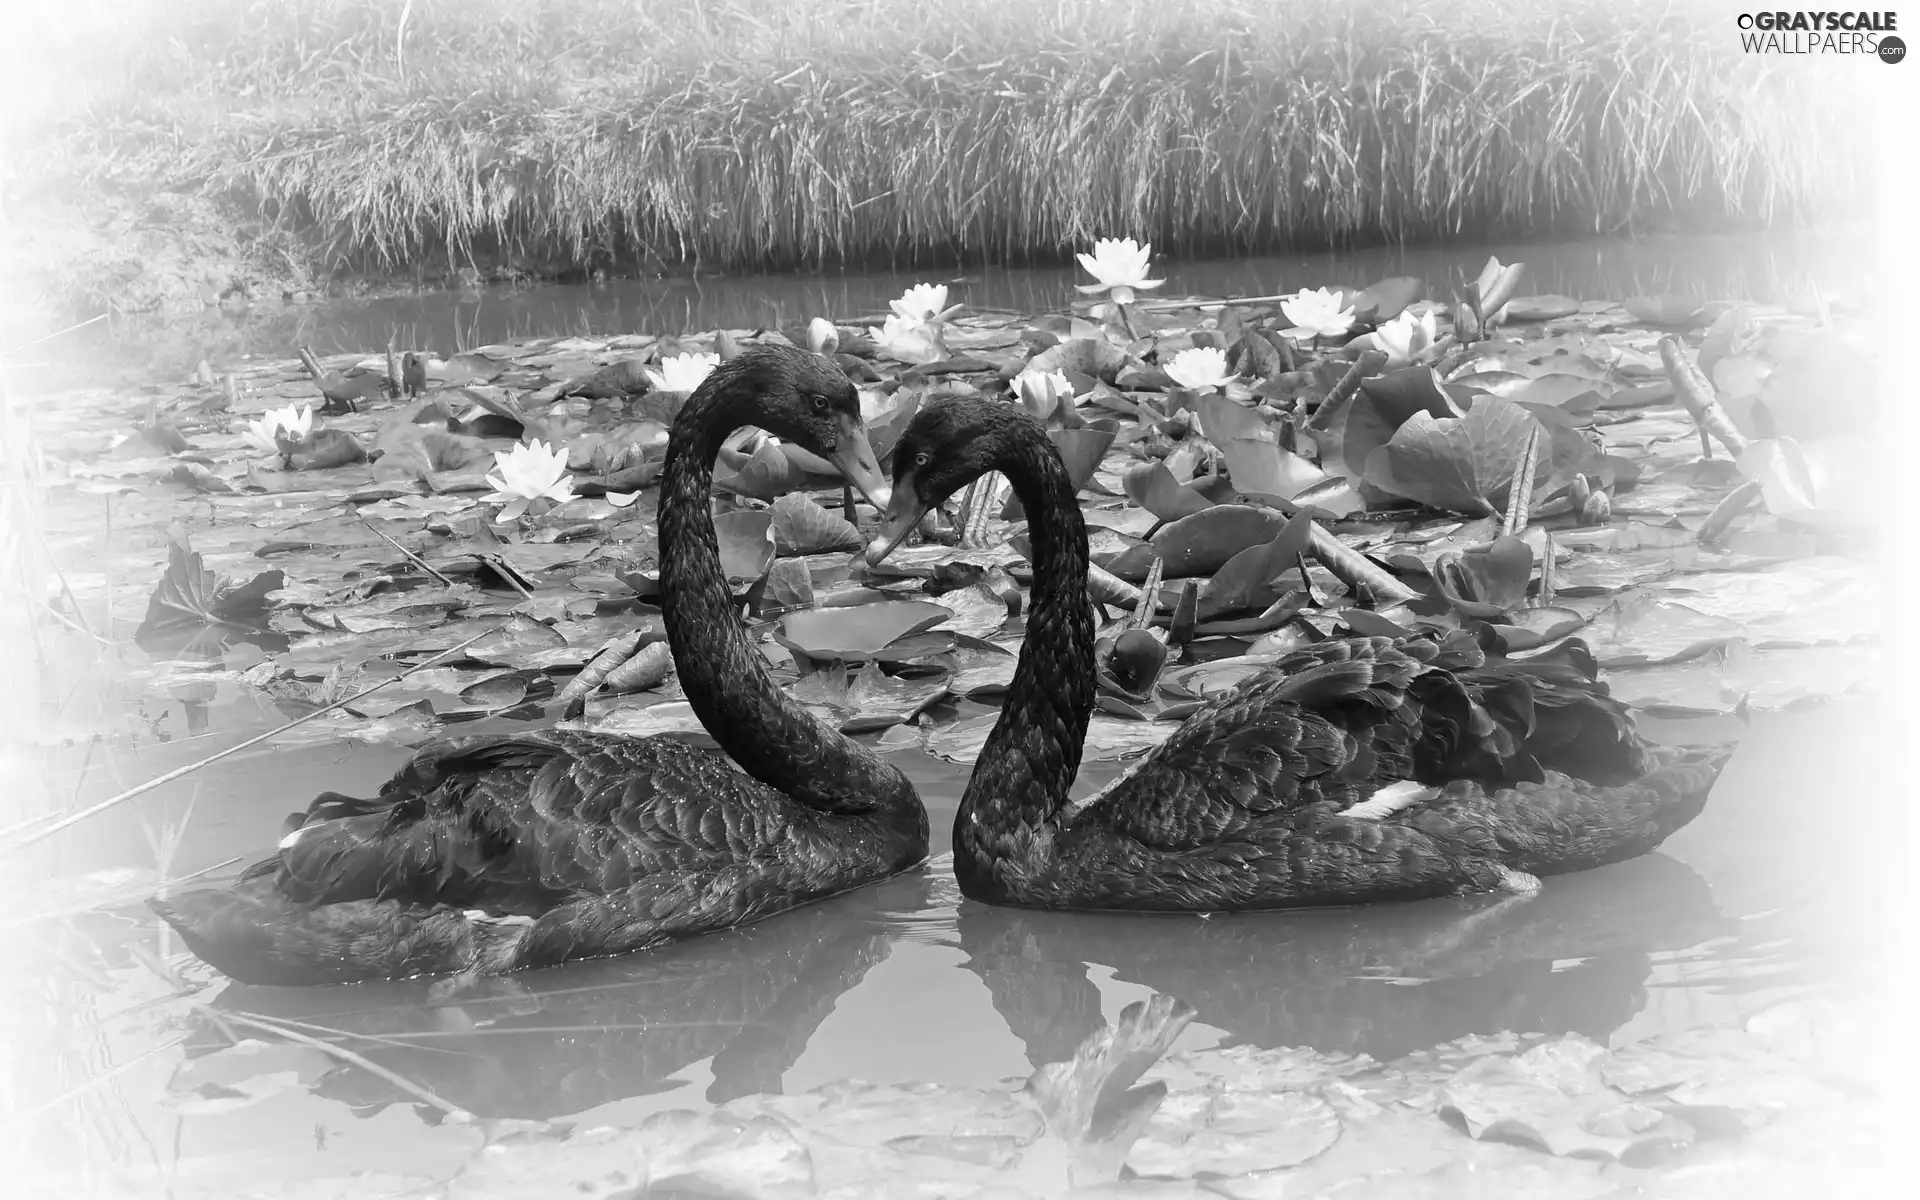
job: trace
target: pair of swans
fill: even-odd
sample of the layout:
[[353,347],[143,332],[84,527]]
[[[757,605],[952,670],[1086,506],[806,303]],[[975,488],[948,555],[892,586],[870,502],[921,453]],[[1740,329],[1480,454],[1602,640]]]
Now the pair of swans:
[[1088,543],[1075,492],[1043,426],[1014,405],[967,397],[940,401],[918,413],[896,447],[891,490],[875,466],[852,383],[828,360],[787,346],[758,345],[721,364],[689,399],[672,428],[658,504],[663,617],[684,693],[723,755],[671,740],[561,731],[442,740],[424,747],[371,801],[323,794],[274,856],[249,868],[235,885],[150,902],[199,958],[247,983],[312,984],[422,974],[486,975],[639,949],[756,920],[911,869],[928,854],[927,813],[901,771],[816,719],[778,687],[734,614],[707,498],[719,445],[737,427],[756,424],[832,461],[886,516],[868,559],[883,559],[932,507],[990,469],[1006,474],[1028,515],[1035,565],[1029,621],[1013,685],[955,816],[953,861],[964,894],[987,903],[1037,908],[1207,912],[1371,903],[1494,888],[1530,890],[1536,877],[1644,855],[1700,811],[1727,753],[1656,749],[1641,741],[1584,654],[1489,664],[1470,637],[1336,639],[1286,657],[1195,714],[1121,780],[1086,802],[1068,803],[1094,698],[1094,630],[1086,590]]

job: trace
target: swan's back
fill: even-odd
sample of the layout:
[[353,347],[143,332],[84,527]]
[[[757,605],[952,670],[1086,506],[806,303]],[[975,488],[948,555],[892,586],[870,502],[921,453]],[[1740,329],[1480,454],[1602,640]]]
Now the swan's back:
[[636,739],[577,731],[454,739],[426,746],[384,786],[378,802],[324,795],[314,815],[231,889],[202,890],[151,903],[200,957],[235,979],[264,983],[307,983],[454,971],[498,971],[638,949],[677,937],[741,923],[898,872],[918,861],[924,849],[924,814],[888,808],[854,816],[815,812],[747,775],[722,756],[667,737]]

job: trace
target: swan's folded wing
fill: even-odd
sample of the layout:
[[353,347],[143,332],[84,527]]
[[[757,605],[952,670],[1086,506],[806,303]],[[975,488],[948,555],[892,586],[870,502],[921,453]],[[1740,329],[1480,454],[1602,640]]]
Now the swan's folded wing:
[[378,812],[304,827],[285,844],[280,857],[282,886],[292,898],[313,902],[384,898],[467,905],[507,912],[539,912],[567,895],[628,890],[650,875],[698,875],[778,850],[791,817],[777,793],[735,769],[725,758],[667,738],[631,739],[554,731],[524,735],[455,739],[425,747],[382,791],[388,807]]
[[1378,781],[1405,778],[1418,715],[1405,704],[1404,688],[1421,667],[1399,655],[1329,655],[1301,662],[1288,658],[1195,714],[1134,770],[1085,805],[1078,820],[1097,822],[1111,831],[1166,850],[1215,844],[1304,807],[1328,804],[1340,809],[1369,795]]

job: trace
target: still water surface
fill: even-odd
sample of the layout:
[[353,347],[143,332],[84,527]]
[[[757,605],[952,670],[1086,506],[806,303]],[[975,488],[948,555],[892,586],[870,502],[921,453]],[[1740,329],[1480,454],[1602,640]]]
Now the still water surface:
[[[1851,843],[1831,816],[1869,795],[1871,705],[1847,700],[1808,713],[1759,715],[1702,817],[1651,857],[1551,881],[1537,898],[1503,905],[1488,896],[1350,910],[1203,918],[1022,913],[961,901],[943,857],[905,877],[757,925],[644,954],[494,979],[453,998],[435,998],[426,980],[306,990],[228,984],[193,962],[186,970],[215,1010],[296,1020],[480,1116],[630,1121],[662,1108],[697,1106],[759,1091],[799,1092],[836,1079],[986,1085],[1069,1056],[1077,1042],[1127,1003],[1160,990],[1193,1003],[1199,1016],[1177,1045],[1302,1046],[1390,1058],[1468,1034],[1580,1032],[1605,1044],[1695,1026],[1733,1025],[1772,999],[1811,992],[1847,995],[1861,982],[1862,951],[1876,939]],[[261,1102],[210,1116],[167,1112],[138,1087],[38,1147],[56,1159],[107,1154],[149,1171],[282,1178],[365,1169],[431,1171],[444,1147],[426,1130],[432,1114],[375,1075],[343,1068]],[[170,867],[174,875],[268,849],[281,811],[321,786],[366,794],[403,759],[403,750],[323,746],[243,755],[203,772],[189,834]],[[178,1024],[138,1015],[166,992],[133,958],[144,951],[179,952],[157,921],[137,910],[86,918],[82,927],[124,989],[102,993],[74,988],[73,1032],[95,1031],[95,1068],[109,1068],[178,1035]],[[931,811],[940,856],[967,769],[911,751],[894,756],[914,779]],[[98,868],[152,861],[137,820],[104,817],[82,865]],[[1731,721],[1655,724],[1662,740],[1716,741],[1741,732]],[[147,1065],[160,1083],[170,1062],[227,1044],[206,1026]],[[162,746],[137,765],[140,776],[171,764]],[[1117,766],[1094,763],[1079,787],[1099,786]]]
[[[265,1099],[217,1113],[180,1112],[162,1102],[176,1065],[226,1044],[200,1020],[189,1021],[148,957],[169,961],[216,1011],[293,1019],[479,1115],[619,1121],[765,1090],[799,1092],[839,1078],[988,1085],[1063,1057],[1102,1020],[1155,990],[1184,998],[1199,1014],[1176,1048],[1240,1044],[1396,1056],[1468,1034],[1576,1032],[1614,1043],[1682,1027],[1732,1025],[1774,998],[1811,991],[1850,994],[1866,982],[1866,951],[1883,941],[1846,811],[1871,800],[1877,749],[1871,703],[1851,700],[1808,712],[1759,715],[1703,816],[1654,856],[1549,882],[1539,897],[1505,905],[1487,897],[1337,911],[1201,918],[1030,914],[961,902],[944,859],[949,823],[970,766],[899,752],[932,814],[936,860],[903,878],[751,927],[628,958],[527,973],[440,998],[426,981],[324,989],[263,989],[229,984],[188,958],[158,921],[137,908],[15,925],[25,967],[2,990],[13,1024],[14,1110],[35,1115],[8,1133],[36,1173],[101,1161],[155,1176],[281,1181],[370,1169],[431,1174],[456,1164],[469,1148],[388,1082],[358,1069],[327,1070]],[[372,352],[389,341],[450,351],[519,337],[794,325],[820,314],[847,320],[880,310],[906,286],[950,272],[503,289],[293,308],[200,326],[196,353]],[[1662,292],[1777,302],[1846,295],[1859,282],[1861,243],[1839,234],[1412,250],[1166,266],[1164,294],[1252,295],[1416,273],[1441,297],[1489,252],[1528,262],[1530,290],[1599,300]],[[270,850],[281,816],[323,789],[368,795],[404,760],[404,749],[343,743],[255,749],[98,818],[63,847],[62,872],[154,872],[156,829],[193,809],[162,874],[173,878]],[[95,758],[82,727],[48,782],[80,806],[279,722],[231,693],[195,712],[171,703],[169,728],[197,735]],[[1081,276],[1057,270],[967,272],[953,294],[980,309],[1059,310]],[[1719,741],[1743,732],[1731,722],[1650,724],[1662,740]],[[1078,787],[1102,785],[1119,765],[1092,763]]]
[[[306,305],[267,304],[241,313],[211,312],[192,321],[155,326],[143,322],[89,331],[99,348],[120,358],[183,357],[188,371],[200,355],[220,363],[240,354],[289,359],[303,343],[322,353],[375,353],[388,344],[447,353],[527,337],[705,333],[717,328],[794,328],[819,315],[852,324],[875,320],[904,289],[918,282],[949,282],[953,302],[1026,314],[1062,310],[1089,275],[1070,265],[1021,269],[987,268],[659,280],[618,280],[597,284],[496,287]],[[1566,294],[1580,300],[1617,301],[1637,295],[1682,294],[1706,299],[1808,304],[1816,294],[1854,300],[1873,256],[1873,240],[1859,228],[1820,231],[1425,247],[1387,247],[1308,255],[1155,263],[1164,286],[1148,296],[1261,296],[1323,286],[1355,288],[1391,275],[1422,278],[1430,299],[1449,300],[1491,255],[1528,267],[1522,292]]]

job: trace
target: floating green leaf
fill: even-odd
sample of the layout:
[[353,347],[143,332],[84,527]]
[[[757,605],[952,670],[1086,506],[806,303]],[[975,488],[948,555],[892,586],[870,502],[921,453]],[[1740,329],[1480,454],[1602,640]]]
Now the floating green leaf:
[[1709,323],[1704,303],[1696,297],[1667,294],[1633,297],[1623,302],[1622,306],[1641,323],[1654,326],[1685,329],[1703,327]]
[[1218,505],[1172,522],[1157,532],[1148,545],[1136,546],[1114,560],[1107,569],[1120,578],[1135,584],[1143,581],[1154,556],[1164,559],[1166,580],[1212,575],[1234,556],[1249,547],[1271,542],[1286,524],[1286,517],[1275,510],[1247,505]]
[[1123,487],[1129,498],[1161,520],[1170,521],[1194,514],[1212,506],[1212,502],[1195,490],[1192,485],[1178,483],[1163,462],[1154,462],[1130,469],[1123,478]]
[[841,516],[827,511],[806,495],[793,493],[780,497],[771,507],[773,535],[778,552],[787,555],[806,555],[844,549],[857,549],[862,543],[859,531]]
[[791,650],[819,660],[864,661],[878,657],[890,644],[951,620],[952,611],[942,605],[924,601],[887,601],[847,607],[823,608],[788,614],[780,618],[774,640]]
[[169,540],[169,565],[150,598],[146,615],[136,632],[137,638],[168,629],[207,625],[256,626],[264,621],[270,594],[284,586],[285,574],[277,569],[260,573],[244,585],[236,586],[203,566],[200,554],[192,549],[184,534],[177,534]]
[[1580,308],[1580,302],[1571,297],[1557,294],[1543,294],[1523,297],[1516,297],[1506,303],[1506,319],[1515,322],[1541,322],[1574,315]]
[[772,512],[762,510],[740,510],[715,516],[714,523],[719,542],[722,568],[729,581],[734,584],[751,583],[765,575],[776,553]]
[[1462,417],[1436,419],[1423,410],[1412,415],[1383,447],[1368,457],[1366,481],[1387,491],[1434,507],[1470,515],[1494,515],[1522,461],[1528,435],[1539,424],[1521,407],[1496,397],[1483,397]]

